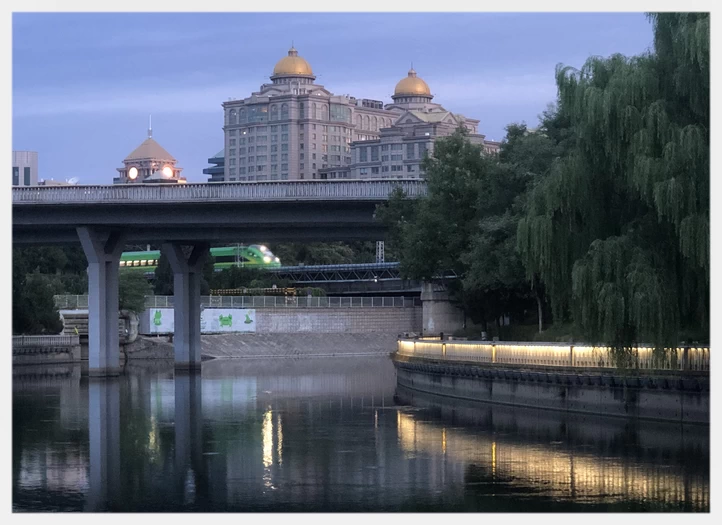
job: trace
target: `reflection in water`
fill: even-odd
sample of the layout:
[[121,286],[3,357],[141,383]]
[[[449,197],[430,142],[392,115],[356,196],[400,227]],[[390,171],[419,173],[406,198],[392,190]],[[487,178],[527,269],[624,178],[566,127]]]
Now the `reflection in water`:
[[344,358],[333,359],[205,361],[202,374],[173,372],[172,363],[135,365],[118,379],[89,380],[73,369],[29,377],[13,377],[13,509],[18,510],[217,511],[420,511],[709,510],[709,428],[648,423],[640,427],[631,422],[460,402],[396,389],[395,370],[387,358]]

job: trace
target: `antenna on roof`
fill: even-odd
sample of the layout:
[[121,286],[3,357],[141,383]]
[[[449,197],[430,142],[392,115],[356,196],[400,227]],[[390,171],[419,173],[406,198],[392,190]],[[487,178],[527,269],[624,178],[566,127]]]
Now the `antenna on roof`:
[[148,138],[152,138],[152,115],[149,115],[149,123],[148,134]]

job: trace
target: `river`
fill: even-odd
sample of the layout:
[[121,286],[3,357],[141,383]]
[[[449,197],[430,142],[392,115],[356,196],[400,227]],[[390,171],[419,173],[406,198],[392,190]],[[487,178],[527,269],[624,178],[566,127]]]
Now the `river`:
[[405,511],[541,512],[590,511],[709,511],[709,427],[644,422],[502,407],[447,399],[397,388],[393,364],[388,357],[345,357],[205,360],[202,375],[174,373],[172,362],[130,363],[120,377],[106,380],[88,379],[78,365],[14,368],[13,373],[13,511],[18,512],[75,511],[163,512],[342,511],[384,512]]

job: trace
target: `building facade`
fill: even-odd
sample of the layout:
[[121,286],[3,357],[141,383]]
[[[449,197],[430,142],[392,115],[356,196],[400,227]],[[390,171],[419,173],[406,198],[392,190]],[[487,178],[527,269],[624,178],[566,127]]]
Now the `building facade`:
[[225,179],[225,159],[224,157],[225,153],[223,149],[216,154],[208,159],[208,163],[212,165],[207,168],[203,169],[203,173],[210,176],[207,182],[223,182]]
[[[278,61],[270,77],[271,83],[264,84],[247,98],[223,102],[224,126],[223,181],[248,181],[378,177],[393,176],[420,177],[419,163],[426,151],[431,151],[435,137],[448,135],[461,124],[467,126],[473,140],[483,144],[491,152],[499,144],[484,141],[484,136],[476,134],[479,121],[450,113],[434,102],[428,86],[413,70],[397,84],[392,103],[335,94],[318,84],[309,63],[292,46],[287,56]],[[220,181],[219,163],[212,157],[208,162],[216,165],[203,171],[211,175],[210,182]]]
[[12,151],[12,186],[33,186],[38,185],[38,153],[33,151]]
[[178,167],[176,159],[152,138],[152,127],[148,128],[148,138],[144,141],[123,160],[123,167],[117,169],[119,176],[113,179],[113,184],[158,183],[185,183],[186,179],[181,176],[182,168]]

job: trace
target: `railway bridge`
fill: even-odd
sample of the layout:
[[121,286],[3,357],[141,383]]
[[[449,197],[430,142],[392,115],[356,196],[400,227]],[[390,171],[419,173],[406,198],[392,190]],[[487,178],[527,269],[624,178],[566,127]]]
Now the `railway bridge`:
[[119,370],[117,316],[119,259],[126,242],[157,242],[168,258],[174,273],[175,358],[177,368],[199,369],[201,361],[200,330],[200,273],[211,242],[224,242],[238,239],[261,238],[271,241],[339,241],[384,239],[384,226],[374,219],[376,206],[387,200],[394,189],[400,188],[412,199],[426,194],[426,184],[423,180],[401,179],[396,180],[336,181],[298,181],[239,183],[111,185],[60,187],[22,187],[12,189],[13,242],[19,244],[72,244],[80,242],[88,260],[89,294],[89,374],[101,376],[118,374]]

